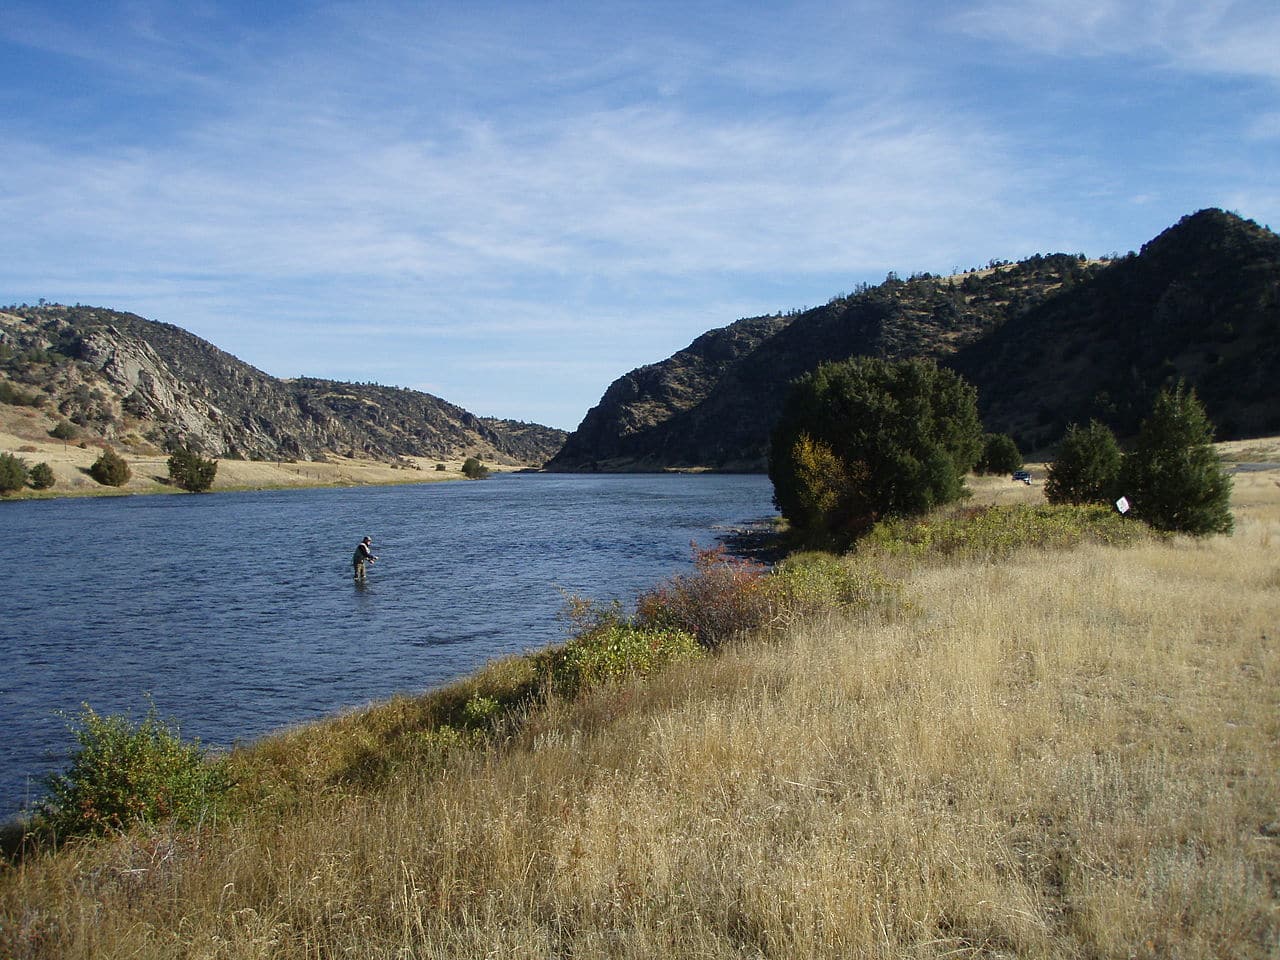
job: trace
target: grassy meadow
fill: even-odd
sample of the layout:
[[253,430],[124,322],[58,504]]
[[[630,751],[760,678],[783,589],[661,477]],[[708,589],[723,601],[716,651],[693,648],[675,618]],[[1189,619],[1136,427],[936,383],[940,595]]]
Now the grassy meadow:
[[[1022,547],[1001,532],[949,539],[946,550],[877,543],[842,563],[898,580],[868,603],[822,606],[647,677],[593,686],[574,696],[506,697],[529,686],[529,657],[500,662],[435,696],[401,699],[286,732],[230,757],[243,806],[185,831],[162,826],[21,856],[0,872],[0,956],[7,958],[909,958],[1266,958],[1280,951],[1280,471],[1236,475],[1234,536],[1204,539],[1128,537],[1112,543],[1053,536]],[[1042,487],[975,480],[975,502],[1035,504]]]

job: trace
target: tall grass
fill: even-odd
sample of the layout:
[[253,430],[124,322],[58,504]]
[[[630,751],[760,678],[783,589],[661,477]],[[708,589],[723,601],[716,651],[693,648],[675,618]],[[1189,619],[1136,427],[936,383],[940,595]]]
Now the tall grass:
[[[798,619],[764,644],[744,639],[646,678],[624,677],[576,696],[523,700],[518,721],[380,777],[343,779],[351,757],[335,758],[326,746],[362,733],[372,753],[418,728],[418,702],[393,703],[379,719],[357,716],[293,732],[242,761],[265,778],[272,768],[292,770],[290,804],[191,831],[153,829],[17,862],[0,879],[0,955],[19,957],[399,958],[690,957],[1273,957],[1280,948],[1280,696],[1277,692],[1280,577],[1275,556],[1280,500],[1261,485],[1238,485],[1237,533],[1231,538],[1158,540],[951,557],[947,563],[897,559],[911,605],[853,604],[838,616]],[[451,694],[455,731],[469,704],[520,684],[493,674]]]

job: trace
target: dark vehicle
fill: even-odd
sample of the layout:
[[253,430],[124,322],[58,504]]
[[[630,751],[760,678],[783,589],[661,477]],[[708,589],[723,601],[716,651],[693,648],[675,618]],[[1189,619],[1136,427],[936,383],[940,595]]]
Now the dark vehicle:
[[1031,485],[1031,474],[1027,471],[1022,470],[1012,473],[1012,481],[1020,481],[1028,485]]

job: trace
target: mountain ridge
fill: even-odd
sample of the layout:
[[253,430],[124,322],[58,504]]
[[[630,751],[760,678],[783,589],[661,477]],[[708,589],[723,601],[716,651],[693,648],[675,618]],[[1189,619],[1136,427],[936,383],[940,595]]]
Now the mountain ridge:
[[434,395],[402,388],[310,378],[277,379],[179,327],[107,308],[43,304],[0,308],[0,382],[8,383],[11,394],[47,407],[82,428],[110,440],[133,436],[167,450],[183,444],[209,456],[264,460],[318,460],[332,454],[390,461],[410,455],[446,459],[470,455],[509,465],[539,466],[561,446],[566,432],[535,424],[477,416]]
[[616,379],[572,433],[518,421],[479,417],[436,396],[403,388],[311,378],[276,379],[180,327],[105,308],[46,304],[0,308],[0,400],[26,398],[108,440],[134,438],[168,449],[187,444],[206,455],[263,460],[322,459],[331,454],[391,461],[408,455],[444,459],[466,456],[563,472],[692,469],[759,472],[767,463],[769,434],[790,382],[822,363],[865,354],[893,360],[919,356],[953,368],[977,387],[985,428],[1012,435],[1026,453],[1052,446],[1070,423],[1099,419],[1123,436],[1133,432],[1157,389],[1180,377],[1196,388],[1223,441],[1280,433],[1280,236],[1254,222],[1212,207],[1184,217],[1133,253],[1100,262],[1075,253],[1040,255],[944,277],[924,273],[867,284],[820,307],[747,318],[707,331],[665,360],[643,365]]
[[[822,363],[864,354],[891,359],[922,357],[956,369],[976,386],[986,429],[1012,435],[1025,452],[1056,443],[1069,422],[1097,417],[1124,433],[1131,432],[1159,386],[1182,375],[1198,389],[1224,440],[1280,431],[1276,386],[1280,364],[1280,238],[1255,223],[1212,208],[1185,217],[1133,254],[1101,262],[1070,254],[1037,255],[1016,263],[992,261],[987,268],[947,277],[919,274],[903,280],[893,273],[883,282],[791,316],[690,392],[699,399],[657,418],[642,387],[660,393],[668,380],[689,378],[682,352],[618,378],[546,467],[556,471],[703,469],[758,471],[767,464],[769,433],[791,380]],[[599,424],[641,421],[627,433],[600,433]],[[1201,328],[1190,320],[1207,317]]]

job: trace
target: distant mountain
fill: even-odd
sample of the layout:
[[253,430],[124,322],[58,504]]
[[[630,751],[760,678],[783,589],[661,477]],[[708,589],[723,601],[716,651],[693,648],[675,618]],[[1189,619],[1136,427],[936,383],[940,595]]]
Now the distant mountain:
[[35,402],[107,439],[133,434],[168,449],[177,444],[191,444],[205,455],[249,459],[319,459],[332,454],[387,460],[406,455],[445,459],[474,455],[498,463],[540,465],[561,447],[566,432],[538,425],[479,417],[430,394],[406,389],[314,379],[283,380],[271,377],[181,328],[102,308],[44,305],[5,308],[0,314],[0,384],[10,398]]
[[[744,320],[705,335],[666,361],[636,370],[616,381],[548,465],[548,469],[621,471],[703,467],[724,470],[762,470],[767,462],[769,434],[791,381],[823,362],[864,355],[888,358],[926,357],[956,369],[975,385],[987,430],[1011,434],[1025,452],[1056,442],[1069,422],[1097,417],[1124,434],[1132,432],[1160,385],[1182,376],[1196,387],[1223,440],[1280,431],[1280,237],[1258,225],[1222,211],[1208,209],[1184,219],[1133,255],[1104,263],[1070,255],[1037,256],[1017,263],[999,262],[955,277],[893,277],[805,312]],[[704,358],[710,344],[728,343],[714,364]]]
[[615,381],[550,463],[553,469],[598,468],[602,463],[608,467],[641,468],[651,460],[655,466],[682,461],[683,439],[672,427],[681,424],[683,416],[700,407],[719,383],[732,374],[736,366],[791,321],[779,316],[744,319],[703,335],[668,360],[632,371]]

